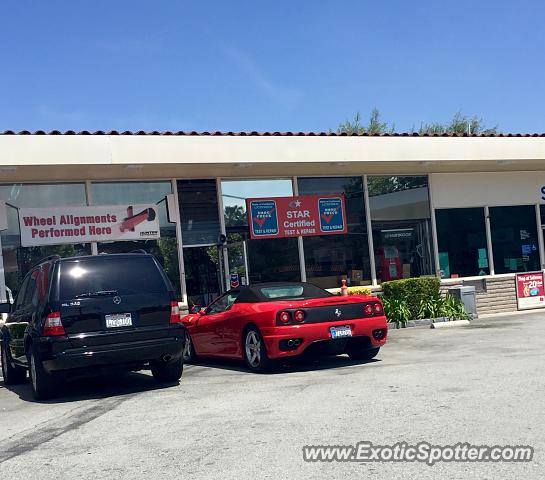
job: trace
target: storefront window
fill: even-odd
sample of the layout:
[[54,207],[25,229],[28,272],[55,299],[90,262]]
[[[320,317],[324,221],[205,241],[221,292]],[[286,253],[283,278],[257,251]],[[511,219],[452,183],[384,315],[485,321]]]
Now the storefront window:
[[165,196],[172,193],[171,182],[109,182],[92,184],[92,197],[94,205],[146,204],[158,204],[160,231],[161,238],[157,240],[145,240],[110,242],[99,242],[98,247],[99,253],[122,253],[140,249],[152,254],[159,260],[176,289],[180,292],[179,267],[175,224],[168,222]]
[[504,273],[539,270],[539,250],[537,236],[535,205],[522,206],[490,207],[490,222],[495,273]]
[[376,270],[377,278],[379,282],[434,274],[432,256],[431,229],[428,184],[427,176],[369,176],[368,180],[369,200],[371,214]]
[[52,255],[58,255],[64,257],[90,253],[90,245],[76,244],[57,245],[37,247],[21,247],[18,214],[18,207],[36,208],[68,206],[86,206],[85,184],[80,183],[71,184],[20,184],[0,185],[0,200],[5,201],[7,205],[8,229],[1,232],[2,250],[5,278],[7,287],[11,289],[14,294],[18,291],[20,283],[32,266],[45,257]]
[[188,304],[190,308],[194,305],[207,306],[220,295],[221,273],[218,256],[218,250],[216,246],[210,246],[208,247],[196,247],[184,248],[184,261],[186,288],[188,293]]
[[336,177],[298,178],[299,195],[330,194],[345,194],[348,233],[344,235],[334,235],[307,237],[303,239],[305,257],[307,281],[323,288],[332,288],[339,287],[343,278],[347,278],[347,283],[351,285],[363,285],[371,283],[368,242],[366,223],[362,177]]
[[441,209],[435,211],[439,254],[439,266],[443,278],[452,278],[469,276],[486,275],[490,274],[485,227],[484,208],[460,208],[456,209]]
[[[249,230],[245,199],[250,198],[293,196],[292,179],[272,179],[270,180],[230,180],[222,181],[222,196],[227,237],[230,245],[246,241],[246,246],[248,270],[247,274],[250,283],[273,281],[300,281],[300,268],[298,250],[298,243],[296,238],[288,238],[249,240]],[[236,271],[228,273],[239,273],[242,277],[247,272],[240,272],[237,261]],[[243,249],[235,250],[236,258]],[[230,259],[229,266],[235,268]]]
[[182,230],[182,240],[184,246],[194,246],[213,245],[217,244],[220,231],[220,227],[216,181],[209,179],[201,180],[179,180],[177,183],[179,204]]

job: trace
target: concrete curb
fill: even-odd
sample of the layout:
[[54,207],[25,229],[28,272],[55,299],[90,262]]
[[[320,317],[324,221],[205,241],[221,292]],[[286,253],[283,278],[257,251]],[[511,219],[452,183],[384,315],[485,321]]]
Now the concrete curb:
[[467,320],[455,320],[453,321],[442,322],[436,323],[432,323],[430,326],[431,329],[444,328],[460,326],[467,326],[471,323]]

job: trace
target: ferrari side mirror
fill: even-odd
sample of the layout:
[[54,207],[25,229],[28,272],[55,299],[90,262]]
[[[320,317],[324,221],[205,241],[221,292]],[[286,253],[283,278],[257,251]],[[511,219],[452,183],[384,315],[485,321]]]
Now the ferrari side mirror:
[[196,314],[200,312],[201,310],[201,306],[197,305],[193,305],[190,310],[191,315],[192,314]]

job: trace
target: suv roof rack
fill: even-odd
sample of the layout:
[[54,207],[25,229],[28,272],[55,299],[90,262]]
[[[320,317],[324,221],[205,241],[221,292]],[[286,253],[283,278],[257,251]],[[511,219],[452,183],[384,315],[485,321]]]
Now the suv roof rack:
[[33,268],[38,265],[45,262],[50,260],[54,260],[61,259],[61,256],[57,254],[53,254],[45,257],[34,263],[31,268]]

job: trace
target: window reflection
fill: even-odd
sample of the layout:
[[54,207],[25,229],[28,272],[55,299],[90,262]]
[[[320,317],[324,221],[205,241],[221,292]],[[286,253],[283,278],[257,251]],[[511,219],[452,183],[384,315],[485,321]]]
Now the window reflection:
[[430,211],[428,187],[428,181],[426,176],[368,176],[368,186],[377,279],[379,282],[384,281],[434,274],[432,257]]
[[99,242],[98,247],[99,253],[124,253],[140,249],[155,255],[164,268],[176,291],[180,291],[179,267],[175,224],[168,221],[167,209],[165,197],[172,192],[171,182],[105,182],[91,183],[93,205],[147,204],[156,204],[158,208],[161,239],[155,240],[142,240],[107,242]]
[[531,205],[523,206],[489,207],[494,265],[495,273],[503,273],[533,271],[539,269],[539,251],[537,235],[535,206]]
[[0,185],[0,199],[14,207],[7,206],[8,229],[0,232],[2,243],[2,251],[6,284],[14,293],[18,291],[22,280],[31,267],[45,257],[52,255],[58,255],[62,257],[90,254],[90,244],[71,244],[36,247],[20,247],[20,234],[17,208],[33,208],[71,206],[81,206],[86,205],[85,185],[81,183],[66,183],[64,184],[10,184]]
[[443,278],[485,275],[490,274],[485,227],[484,208],[459,208],[457,209],[444,209],[436,210],[436,220],[439,256],[439,267]]
[[339,287],[343,278],[347,278],[347,283],[351,285],[361,285],[370,284],[371,280],[365,212],[362,177],[323,177],[319,178],[298,178],[299,195],[328,194],[345,194],[348,234],[307,237],[303,238],[305,258],[307,281],[315,284],[324,288],[332,288]]
[[289,196],[293,196],[292,179],[270,179],[268,180],[228,180],[222,181],[222,196],[228,244],[233,245],[228,252],[230,273],[237,273],[243,277],[245,273],[245,267],[241,267],[240,255],[244,248],[236,246],[245,240],[247,248],[248,275],[250,283],[274,281],[300,281],[300,268],[298,250],[298,243],[296,238],[288,238],[249,240],[249,230],[245,199],[250,198],[261,198]]

